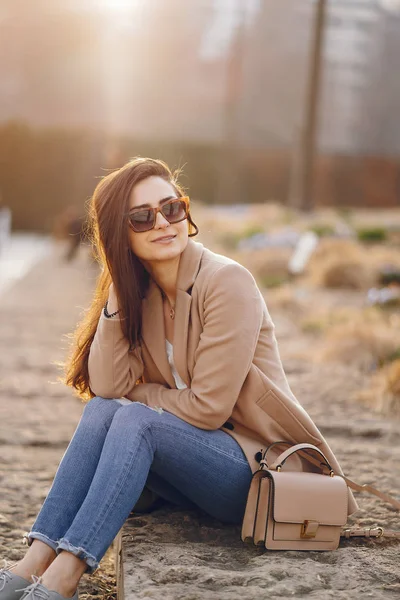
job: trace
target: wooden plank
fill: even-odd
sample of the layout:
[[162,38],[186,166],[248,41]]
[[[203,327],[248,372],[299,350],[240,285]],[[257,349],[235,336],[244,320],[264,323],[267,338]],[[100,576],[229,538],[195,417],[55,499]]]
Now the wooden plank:
[[122,528],[114,540],[115,556],[116,580],[117,600],[125,600],[124,579],[123,563],[122,554]]

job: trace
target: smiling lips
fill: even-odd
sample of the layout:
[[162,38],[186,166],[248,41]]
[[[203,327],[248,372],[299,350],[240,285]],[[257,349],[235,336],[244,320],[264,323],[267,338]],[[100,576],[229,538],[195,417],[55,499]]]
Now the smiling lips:
[[171,240],[175,238],[177,236],[175,235],[173,236],[165,236],[158,238],[152,241],[157,242],[166,242]]

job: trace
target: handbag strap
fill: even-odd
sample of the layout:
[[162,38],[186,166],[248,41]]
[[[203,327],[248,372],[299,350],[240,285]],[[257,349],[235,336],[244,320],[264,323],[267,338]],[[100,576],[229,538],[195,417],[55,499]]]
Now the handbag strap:
[[343,475],[337,474],[344,479],[348,486],[352,489],[356,491],[369,493],[375,495],[384,501],[389,503],[399,510],[400,510],[400,502],[390,495],[379,490],[367,484],[360,485]]
[[[272,464],[269,468],[272,470],[280,470],[283,465],[288,458],[292,455],[297,452],[303,451],[307,456],[309,458],[307,450],[317,453],[324,461],[319,463],[321,467],[327,467],[330,473],[333,474],[333,470],[325,456],[319,448],[311,444],[305,443],[300,443],[289,448],[280,454]],[[261,461],[262,464],[265,461]]]
[[383,537],[387,537],[396,539],[400,539],[400,531],[386,530],[382,527],[379,526],[374,528],[361,528],[353,527],[349,528],[343,527],[341,530],[341,537],[348,539],[351,537],[376,537],[378,538]]
[[[353,527],[349,528],[343,527],[341,531],[341,537],[345,537],[347,539],[351,537],[386,537],[400,540],[400,531],[387,530],[380,526],[373,528],[361,528]],[[378,497],[382,500],[391,504],[398,510],[400,510],[400,502],[390,495],[379,490],[367,484],[360,485],[353,481],[343,475],[337,474],[344,479],[348,487],[356,491],[369,493]]]

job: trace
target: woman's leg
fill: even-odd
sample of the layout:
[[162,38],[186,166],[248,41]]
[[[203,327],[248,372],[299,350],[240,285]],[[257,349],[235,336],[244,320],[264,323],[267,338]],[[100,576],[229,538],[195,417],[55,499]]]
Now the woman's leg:
[[[228,434],[220,430],[206,431],[193,426],[166,411],[160,412],[136,402],[119,409],[112,420],[90,488],[71,525],[57,545],[57,557],[44,575],[44,580],[56,582],[61,570],[60,560],[66,550],[87,564],[86,573],[93,573],[137,501],[148,478],[150,470],[167,481],[187,498],[213,516],[225,522],[239,523],[243,516],[252,473],[246,458],[237,442]],[[75,580],[76,586],[82,573],[78,573]]]
[[[74,434],[61,460],[52,485],[28,536],[29,549],[24,557],[12,570],[17,574],[29,580],[31,575],[41,575],[55,558],[57,543],[71,524],[87,493],[96,470],[109,427],[115,414],[123,406],[116,401],[95,397],[87,403]],[[35,539],[43,543],[33,543]]]
[[191,509],[196,507],[196,504],[171,484],[163,477],[154,472],[151,467],[146,483],[147,488],[162,498],[182,508]]

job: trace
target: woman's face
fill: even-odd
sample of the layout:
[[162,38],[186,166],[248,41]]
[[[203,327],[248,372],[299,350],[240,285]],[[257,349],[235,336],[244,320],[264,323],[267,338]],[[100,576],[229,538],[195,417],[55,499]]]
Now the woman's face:
[[[185,248],[188,241],[188,223],[187,219],[171,225],[159,211],[156,216],[154,228],[148,231],[142,232],[135,232],[129,226],[129,241],[132,252],[143,261],[153,262],[164,261],[178,258]],[[172,185],[159,176],[152,176],[143,180],[134,186],[129,199],[129,211],[142,205],[147,204],[153,207],[158,207],[162,205],[163,201],[179,197]],[[175,236],[171,241],[161,242],[154,241],[162,236]]]

